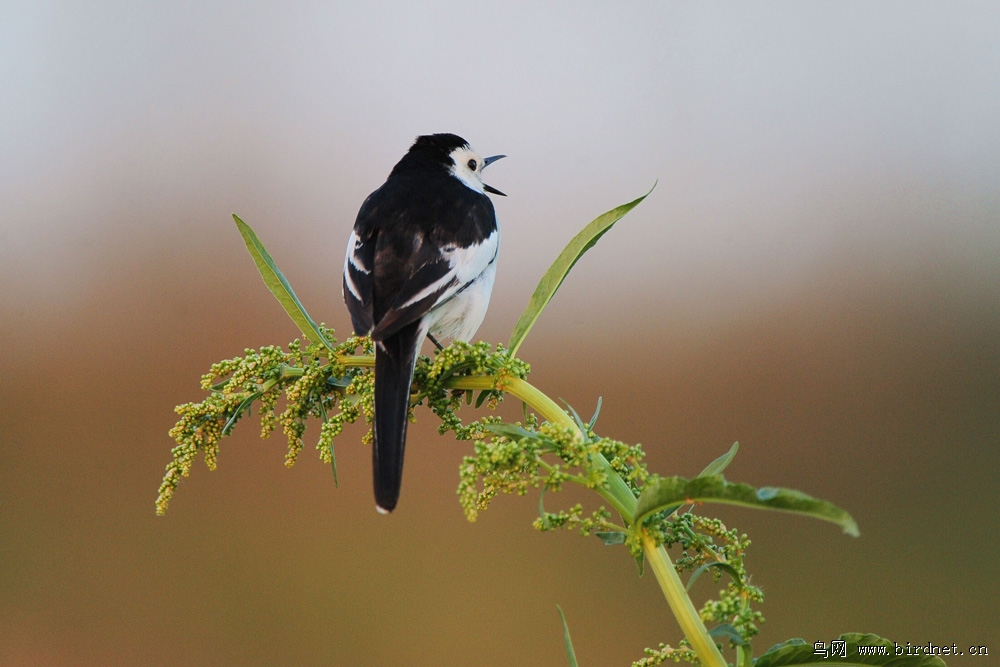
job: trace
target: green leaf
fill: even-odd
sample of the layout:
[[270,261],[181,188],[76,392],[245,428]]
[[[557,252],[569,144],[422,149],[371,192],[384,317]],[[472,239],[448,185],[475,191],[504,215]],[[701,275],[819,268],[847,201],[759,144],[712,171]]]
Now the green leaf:
[[539,433],[527,430],[520,426],[506,423],[498,424],[485,424],[484,428],[492,433],[506,437],[518,441],[523,439],[536,440],[543,438]]
[[735,442],[727,453],[719,457],[709,464],[697,477],[705,477],[722,474],[734,458],[739,448],[738,442]]
[[[488,390],[482,390],[476,400],[475,405],[476,409],[480,408],[483,403],[490,393]],[[470,396],[471,398],[471,391]]]
[[335,486],[339,488],[339,483],[336,460],[333,443],[332,440],[330,444],[331,460],[331,465]]
[[709,635],[716,640],[726,639],[738,646],[745,645],[746,642],[733,625],[727,623],[718,625],[709,631]]
[[[331,465],[335,486],[335,487],[339,488],[339,482],[336,459],[334,443],[332,438],[329,443],[329,446],[331,458]],[[329,421],[328,415],[326,409],[322,400],[320,400],[319,405],[323,422],[326,423]]]
[[563,399],[561,399],[566,406],[571,414],[578,429],[586,441],[587,439],[587,430],[586,426],[579,415],[571,405]]
[[557,606],[564,630],[564,641],[566,649],[568,661],[571,667],[578,667],[578,663],[575,654],[565,616],[560,606]]
[[[819,649],[821,653],[817,654],[815,645],[806,643],[801,639],[793,639],[774,646],[754,661],[754,667],[823,666],[835,665],[858,666],[869,665],[893,667],[945,667],[945,663],[940,657],[923,655],[905,655],[905,647],[900,647],[904,650],[904,655],[896,655],[896,643],[873,634],[849,633],[840,636],[837,640],[844,643],[846,658],[840,656],[841,651],[834,652],[829,650],[831,642],[823,642],[824,646]],[[874,647],[875,652],[884,651],[884,655],[861,655],[859,647]],[[827,657],[823,657],[824,647],[827,652]]]
[[618,531],[606,531],[602,532],[596,532],[593,534],[602,541],[604,545],[608,546],[624,544],[626,540],[626,534]]
[[841,526],[844,532],[855,537],[859,535],[857,524],[847,512],[826,501],[819,500],[795,490],[766,487],[758,490],[748,484],[728,483],[721,474],[689,480],[676,476],[662,478],[644,488],[638,499],[634,515],[635,525],[639,525],[652,514],[690,502],[718,503],[797,513],[832,522]]
[[229,435],[238,420],[243,414],[252,404],[256,400],[261,397],[263,392],[254,392],[244,399],[230,417],[227,421],[222,430],[222,435]]
[[728,573],[737,583],[740,579],[738,572],[732,566],[727,563],[719,562],[711,562],[703,565],[696,569],[692,574],[685,588],[689,592],[697,579],[707,570],[713,568],[718,568]]
[[619,220],[641,202],[652,192],[652,188],[646,194],[628,203],[606,212],[591,222],[570,241],[546,272],[537,286],[526,308],[515,325],[508,347],[510,358],[514,357],[521,344],[570,271],[583,254],[597,243],[600,238]]
[[322,333],[303,307],[283,273],[278,268],[269,254],[252,229],[234,213],[233,217],[249,251],[265,283],[268,288],[303,334],[314,342],[320,342],[329,350],[333,351],[333,347]]
[[602,405],[602,397],[598,397],[597,404],[594,413],[588,425],[588,426],[592,431],[599,416]]

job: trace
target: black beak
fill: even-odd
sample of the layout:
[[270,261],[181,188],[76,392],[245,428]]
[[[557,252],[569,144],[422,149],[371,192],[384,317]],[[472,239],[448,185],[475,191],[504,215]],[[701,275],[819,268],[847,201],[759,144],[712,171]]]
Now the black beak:
[[[494,156],[483,158],[483,163],[482,168],[484,169],[492,163],[502,158],[506,157],[506,155],[497,155]],[[506,196],[504,193],[489,185],[483,184],[484,191],[502,196]]]

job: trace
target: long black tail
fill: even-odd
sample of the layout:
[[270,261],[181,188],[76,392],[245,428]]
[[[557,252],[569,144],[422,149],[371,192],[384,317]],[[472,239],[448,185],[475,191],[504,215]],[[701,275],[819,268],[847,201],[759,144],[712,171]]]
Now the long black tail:
[[376,344],[375,359],[375,400],[373,462],[375,500],[379,510],[388,513],[395,508],[400,493],[409,407],[410,391],[415,360],[420,344],[420,321],[418,320]]

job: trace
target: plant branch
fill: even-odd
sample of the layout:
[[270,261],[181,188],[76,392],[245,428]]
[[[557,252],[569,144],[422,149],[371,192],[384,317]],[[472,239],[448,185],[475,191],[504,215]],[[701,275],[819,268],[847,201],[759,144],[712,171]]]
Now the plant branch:
[[642,542],[644,551],[672,611],[703,665],[707,667],[726,667],[727,663],[706,628],[685,589],[668,554],[662,545],[658,546],[652,537],[643,531]]
[[[726,663],[693,605],[665,549],[643,532],[642,542],[645,555],[669,604],[683,631],[706,667],[726,667]],[[505,378],[502,389],[530,406],[547,421],[572,428],[583,438],[584,435],[570,415],[548,396],[528,382],[517,378]],[[607,475],[607,484],[596,489],[619,513],[627,524],[632,525],[637,501],[631,489],[602,454],[591,458],[591,463]],[[494,376],[457,376],[446,383],[455,389],[478,390],[491,390],[497,388]],[[358,357],[338,357],[338,362],[346,366],[370,366],[373,357]]]
[[[707,667],[726,667],[726,662],[697,612],[666,551],[662,546],[657,546],[652,538],[643,532],[642,541],[645,557],[649,561],[661,588],[684,633],[698,654],[702,664]],[[569,414],[548,396],[528,382],[517,378],[505,378],[501,389],[530,406],[548,422],[573,428],[581,437],[585,437]],[[637,502],[634,494],[627,484],[602,454],[591,458],[591,463],[606,474],[607,484],[596,489],[621,515],[627,524],[632,524]],[[482,375],[455,377],[446,383],[455,389],[478,390],[498,389],[495,377]],[[337,360],[347,366],[369,365],[369,357],[348,357]]]

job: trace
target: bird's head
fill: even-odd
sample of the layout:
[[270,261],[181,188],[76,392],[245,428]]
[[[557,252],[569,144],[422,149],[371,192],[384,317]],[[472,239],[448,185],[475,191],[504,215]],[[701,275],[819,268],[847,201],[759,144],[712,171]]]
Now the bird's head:
[[507,156],[501,155],[481,158],[467,143],[452,150],[449,156],[451,163],[450,170],[452,174],[470,188],[479,192],[488,192],[506,197],[504,193],[484,183],[481,175],[484,168],[493,162]]
[[483,158],[478,155],[465,140],[455,134],[435,134],[418,137],[409,153],[420,153],[432,156],[437,161],[443,163],[446,169],[466,186],[480,193],[489,193],[506,196],[504,193],[482,182],[482,170],[493,162],[507,156],[499,155]]

